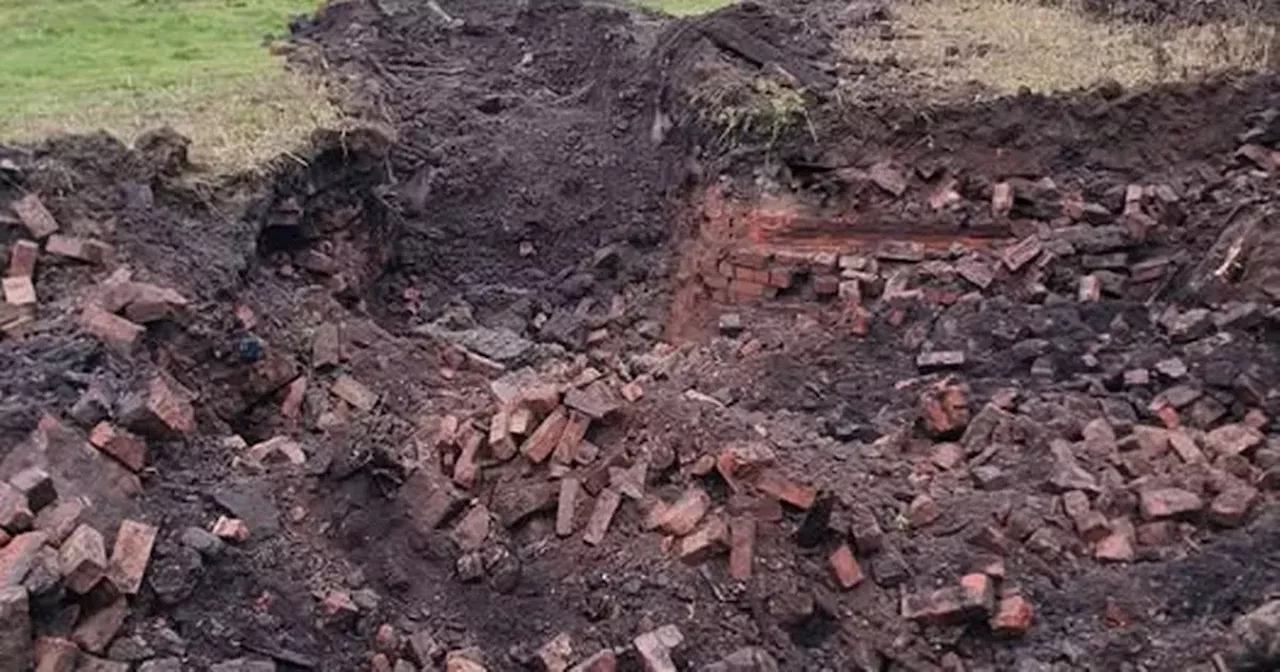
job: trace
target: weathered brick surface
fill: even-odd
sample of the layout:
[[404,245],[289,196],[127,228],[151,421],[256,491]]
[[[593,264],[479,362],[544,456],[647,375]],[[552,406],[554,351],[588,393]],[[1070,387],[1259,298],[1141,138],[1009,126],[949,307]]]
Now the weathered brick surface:
[[40,637],[35,644],[35,650],[36,672],[75,672],[79,660],[80,652],[78,646],[69,640],[58,637]]
[[6,277],[1,280],[5,302],[14,306],[34,305],[37,301],[34,285],[31,278],[27,276]]
[[102,653],[120,630],[129,612],[126,599],[122,597],[83,616],[73,632],[71,639],[84,650],[93,653]]
[[12,203],[12,208],[32,236],[38,240],[43,239],[59,230],[58,224],[37,194],[31,193]]
[[864,574],[851,549],[848,544],[841,544],[830,554],[828,561],[837,585],[844,590],[852,589],[864,580]]
[[37,531],[15,535],[7,544],[0,548],[0,589],[20,584],[31,568],[37,555],[48,539],[48,535],[42,532]]
[[127,595],[137,594],[141,587],[143,579],[149,564],[158,532],[157,527],[134,520],[124,520],[119,528],[111,557],[108,575],[115,587],[121,592]]
[[554,451],[569,421],[568,409],[560,407],[547,416],[534,432],[527,438],[519,450],[531,461],[538,463],[545,461]]
[[333,383],[330,389],[333,394],[357,409],[367,412],[371,411],[378,403],[379,395],[365,385],[349,375],[343,374]]
[[609,528],[613,518],[621,502],[621,494],[610,487],[601,492],[597,498],[593,509],[584,530],[583,537],[584,542],[594,546],[602,542]]
[[10,248],[10,256],[8,266],[5,273],[6,277],[24,277],[31,278],[34,274],[39,254],[39,245],[33,241],[25,240],[14,241]]
[[684,492],[676,502],[665,507],[657,522],[659,527],[666,533],[681,536],[691,533],[710,509],[710,498],[705,491],[699,488],[690,488]]
[[147,464],[147,445],[144,439],[138,436],[104,421],[95,426],[90,434],[90,443],[123,464],[130,469],[136,472],[142,470]]
[[729,529],[724,520],[718,515],[712,515],[707,517],[699,528],[679,541],[677,552],[681,560],[687,564],[698,564],[708,559],[711,555],[716,554],[728,549],[729,539]]
[[81,594],[89,592],[103,577],[107,568],[107,560],[104,541],[100,532],[86,524],[80,524],[62,544],[60,550],[60,561],[63,574],[68,590]]
[[754,560],[754,552],[757,529],[757,521],[751,514],[736,516],[729,521],[729,566],[730,576],[736,580],[743,581],[747,580],[751,577]]

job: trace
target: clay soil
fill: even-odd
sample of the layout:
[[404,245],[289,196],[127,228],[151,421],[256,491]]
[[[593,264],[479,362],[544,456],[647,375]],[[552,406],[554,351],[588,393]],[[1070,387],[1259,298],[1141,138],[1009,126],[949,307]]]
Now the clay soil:
[[[160,528],[145,582],[104,656],[136,669],[206,670],[225,661],[256,659],[286,670],[444,669],[444,654],[459,651],[490,670],[561,669],[611,649],[621,670],[659,669],[632,640],[669,623],[683,634],[673,658],[677,670],[1249,670],[1230,625],[1278,590],[1280,441],[1276,188],[1280,167],[1280,83],[1273,75],[1239,74],[1133,92],[1114,89],[926,106],[885,95],[853,107],[838,94],[842,81],[875,79],[875,67],[842,62],[831,44],[840,28],[888,16],[817,3],[739,6],[679,21],[632,8],[572,0],[436,3],[346,0],[295,23],[290,65],[339,82],[353,127],[316,134],[305,162],[286,156],[257,175],[208,179],[186,165],[186,140],[160,131],[128,147],[106,136],[56,138],[36,147],[0,147],[0,206],[37,193],[65,233],[114,245],[109,263],[85,263],[42,251],[34,279],[39,305],[0,345],[0,477],[35,463],[53,474],[61,498],[88,497],[87,518],[110,542],[125,517]],[[196,429],[178,438],[148,436],[149,463],[135,474],[87,446],[86,395],[116,403],[158,374],[169,378],[195,408]],[[185,295],[189,306],[149,325],[129,357],[85,332],[79,312],[114,270]],[[537,421],[584,389],[611,397],[619,409],[592,421],[575,459],[502,455],[490,419],[526,407]],[[695,487],[711,500],[696,536],[721,521],[756,529],[749,576],[730,574],[728,534],[690,555],[688,530],[653,529],[647,519]],[[56,592],[31,606],[37,636],[67,636],[97,605]],[[244,520],[251,535],[214,553],[191,536],[224,515]],[[935,594],[970,574],[993,586],[985,603],[952,610]],[[248,447],[282,435],[298,443],[305,459],[257,462]],[[773,485],[726,467],[722,457],[759,450]],[[586,543],[583,530],[609,492],[622,493],[604,536]],[[833,577],[830,556],[848,545],[864,575],[850,587]],[[1151,492],[1187,492],[1197,504],[1171,515],[1151,509]],[[1095,537],[1063,503],[1079,494],[1104,527]],[[556,511],[565,478],[585,483],[572,515]],[[31,234],[6,209],[0,241],[11,248]],[[998,618],[1016,595],[1034,609],[1029,625]],[[761,649],[752,667],[713,666],[744,646]],[[558,663],[543,647],[561,634],[570,644]],[[372,404],[350,393],[349,381],[375,395]],[[912,613],[921,598],[939,613]]]

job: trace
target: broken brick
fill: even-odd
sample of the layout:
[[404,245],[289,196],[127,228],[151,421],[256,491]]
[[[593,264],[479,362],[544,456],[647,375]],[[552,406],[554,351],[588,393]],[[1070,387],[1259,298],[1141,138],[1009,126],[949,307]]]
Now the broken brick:
[[29,467],[17,473],[9,480],[9,484],[26,498],[27,504],[30,510],[37,513],[57,500],[57,492],[52,479],[48,473],[37,467]]
[[1102,284],[1101,279],[1096,275],[1090,274],[1081,277],[1078,284],[1077,297],[1078,301],[1084,303],[1095,303],[1101,300],[1102,294]]
[[604,649],[587,659],[570,668],[567,672],[616,672],[618,668],[617,656],[611,649]]
[[44,205],[38,195],[31,193],[14,202],[11,207],[20,220],[34,238],[41,240],[58,231],[58,223]]
[[79,524],[80,518],[86,507],[84,502],[79,498],[69,498],[60,501],[42,510],[35,518],[34,526],[36,530],[46,535],[49,543],[54,546],[60,546]]
[[873,164],[868,171],[868,177],[876,186],[895,197],[901,197],[907,188],[907,181],[905,176],[888,161],[883,161]]
[[716,467],[721,476],[731,488],[736,491],[742,488],[744,482],[754,481],[764,469],[773,465],[776,459],[772,450],[767,444],[760,442],[735,442],[726,445],[716,459]]
[[6,303],[15,306],[34,305],[37,301],[34,286],[31,278],[26,276],[6,277],[2,279],[3,292]]
[[97,530],[85,524],[81,524],[75,530],[63,543],[60,549],[60,562],[67,589],[78,594],[88,593],[103,577],[107,568],[107,561],[103,537]]
[[954,385],[940,385],[927,388],[922,392],[920,399],[920,410],[921,420],[926,434],[935,439],[952,438],[962,433],[970,418],[966,392],[962,386]]
[[1019,637],[1024,635],[1029,629],[1032,623],[1034,611],[1030,602],[1017,591],[1007,591],[1001,597],[995,611],[989,622],[990,629],[997,635],[1008,637]]
[[621,494],[612,489],[604,489],[596,499],[595,505],[583,533],[583,541],[590,545],[597,545],[603,541],[613,518],[621,502]]
[[676,536],[683,536],[693,531],[697,525],[707,513],[710,507],[710,498],[707,493],[699,488],[690,488],[684,492],[675,503],[665,507],[657,521],[658,525],[663,531]]
[[128,614],[127,600],[121,597],[83,617],[72,632],[71,640],[84,650],[93,653],[102,653],[120,630]]
[[533,427],[533,411],[527,407],[521,406],[513,410],[510,415],[508,427],[510,434],[517,436],[526,436]]
[[512,459],[518,452],[510,427],[512,412],[506,409],[499,409],[490,419],[488,435],[489,454],[496,460],[505,461]]
[[90,434],[90,443],[123,464],[131,470],[136,472],[142,470],[146,466],[147,456],[147,445],[144,439],[104,421],[95,426]]
[[577,499],[581,489],[578,479],[573,477],[567,477],[561,480],[557,508],[555,528],[557,536],[566,537],[573,533]]
[[24,277],[29,278],[33,277],[39,254],[39,245],[33,241],[25,240],[17,240],[10,247],[10,260],[5,273],[6,277]]
[[1257,489],[1246,485],[1241,485],[1227,489],[1219,494],[1211,501],[1209,509],[1209,521],[1223,527],[1238,527],[1243,525],[1248,519],[1250,511],[1258,497],[1259,493]]
[[38,638],[35,643],[35,654],[36,672],[76,672],[80,654],[79,647],[74,643],[64,638],[47,636]]
[[830,555],[828,560],[837,584],[841,588],[845,590],[851,589],[863,581],[864,575],[861,568],[848,544],[840,544]]
[[10,534],[16,534],[27,531],[33,523],[34,514],[29,505],[28,499],[21,491],[7,483],[0,482],[0,528]]
[[0,589],[20,584],[30,570],[37,556],[48,540],[48,536],[44,533],[38,531],[15,535],[7,544],[0,548]]
[[546,460],[556,448],[569,420],[568,411],[563,407],[559,407],[546,417],[534,432],[528,436],[519,451],[534,463],[540,463]]
[[461,441],[461,448],[454,465],[452,476],[454,483],[465,489],[470,489],[474,487],[479,476],[479,467],[478,460],[480,448],[483,442],[483,435],[468,423]]
[[739,581],[744,581],[750,578],[752,571],[757,522],[752,515],[742,515],[729,519],[729,544],[730,548],[729,561],[730,576]]
[[372,411],[379,401],[379,395],[349,375],[344,374],[338,377],[331,386],[331,392],[352,406],[366,412]]
[[913,262],[923,261],[925,256],[925,248],[922,243],[910,241],[888,240],[883,240],[876,246],[875,255],[878,259],[890,261]]
[[1191,492],[1177,488],[1162,488],[1143,491],[1139,496],[1139,504],[1144,519],[1151,520],[1181,516],[1198,512],[1204,507],[1203,500],[1197,495]]
[[668,624],[634,638],[633,644],[641,660],[643,672],[678,672],[672,657],[673,650],[684,642],[684,636],[675,625]]
[[137,433],[158,438],[176,438],[192,434],[196,427],[193,407],[184,394],[180,394],[162,375],[155,375],[151,379],[145,392],[135,392],[121,402],[118,417],[124,426]]
[[632,381],[620,387],[620,394],[628,403],[634,403],[644,397],[644,389],[637,381]]
[[250,535],[250,531],[246,523],[242,520],[225,516],[219,516],[212,529],[212,533],[219,538],[228,541],[239,543],[246,542]]
[[282,459],[292,464],[300,465],[306,462],[306,455],[302,447],[298,442],[287,436],[277,436],[249,447],[246,454],[251,461],[258,464],[264,464],[271,461]]
[[1135,556],[1133,545],[1136,531],[1128,520],[1120,519],[1110,524],[1111,532],[1096,543],[1094,547],[1094,557],[1100,561],[1109,562],[1131,562]]
[[996,217],[1001,217],[1007,215],[1012,209],[1014,202],[1014,194],[1012,185],[1006,182],[1002,182],[994,185],[992,191],[992,201],[991,205],[992,215]]
[[719,516],[713,515],[708,517],[698,529],[680,540],[677,551],[679,557],[685,564],[698,564],[706,560],[709,556],[725,549],[729,541],[729,531],[724,521]]
[[904,595],[902,602],[902,613],[905,619],[939,623],[955,623],[974,618],[988,618],[995,605],[994,583],[986,574],[975,573],[966,575],[962,578],[959,586],[943,588],[924,595]]
[[578,446],[585,437],[591,421],[589,416],[576,410],[570,410],[567,421],[554,449],[554,459],[561,464],[573,464],[576,459]]
[[620,405],[607,385],[601,381],[595,383],[584,389],[573,388],[566,392],[564,396],[564,405],[585,414],[594,420],[602,420],[618,409]]
[[109,576],[114,586],[122,593],[129,595],[137,594],[148,566],[158,531],[155,526],[131,520],[123,520],[118,530],[110,562]]
[[961,351],[934,351],[920,353],[916,359],[916,364],[919,369],[926,372],[960,367],[964,365],[966,361],[965,353]]
[[817,487],[801,484],[785,476],[778,469],[766,469],[760,473],[754,484],[757,489],[787,504],[803,510],[809,510],[813,505],[817,496]]
[[91,263],[101,263],[107,260],[112,251],[109,245],[101,242],[85,238],[56,234],[48,236],[45,245],[45,251],[52,255],[64,257]]
[[1002,254],[1002,261],[1009,270],[1013,272],[1018,271],[1040,255],[1043,248],[1039,237],[1033,234],[1016,243],[1005,248]]
[[1260,431],[1246,424],[1228,424],[1208,432],[1205,437],[1206,447],[1210,448],[1219,455],[1239,455],[1263,443],[1264,437]]
[[938,507],[934,499],[926,494],[919,494],[911,501],[906,512],[906,518],[909,524],[915,528],[924,527],[936,521],[940,514]]
[[341,357],[341,347],[340,334],[338,325],[326,322],[316,327],[312,343],[312,364],[314,368],[321,369],[339,364]]
[[1182,461],[1189,464],[1206,462],[1207,458],[1197,445],[1193,437],[1182,430],[1173,430],[1168,432],[1168,438],[1169,444],[1178,455]]

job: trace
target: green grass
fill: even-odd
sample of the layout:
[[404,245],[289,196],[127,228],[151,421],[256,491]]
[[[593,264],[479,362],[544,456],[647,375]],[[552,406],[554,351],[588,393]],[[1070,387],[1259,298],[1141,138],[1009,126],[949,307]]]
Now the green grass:
[[642,0],[642,4],[675,16],[686,16],[710,12],[733,3],[736,0]]
[[29,140],[51,132],[106,129],[128,139],[150,126],[166,122],[194,138],[196,154],[221,168],[242,167],[278,151],[335,114],[314,86],[287,72],[266,47],[269,40],[285,35],[290,16],[313,11],[317,0],[0,0],[0,113],[0,138]]

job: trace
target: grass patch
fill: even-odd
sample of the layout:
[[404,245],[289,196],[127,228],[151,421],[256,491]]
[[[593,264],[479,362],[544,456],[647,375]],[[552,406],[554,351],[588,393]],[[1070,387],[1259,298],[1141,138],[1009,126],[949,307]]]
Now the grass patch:
[[286,71],[265,46],[271,39],[284,36],[290,16],[314,10],[316,0],[0,0],[0,107],[0,138],[30,141],[52,133],[106,130],[130,142],[138,132],[166,123],[192,138],[195,157],[218,169],[242,169],[296,145],[314,126],[334,120],[336,113],[315,85]]
[[878,26],[849,30],[840,43],[845,55],[877,62],[892,58],[931,88],[950,89],[976,82],[987,90],[1007,95],[1026,87],[1036,92],[1068,91],[1112,79],[1128,87],[1199,76],[1228,69],[1256,70],[1264,67],[1274,30],[1258,21],[1188,27],[1154,26],[1095,20],[1069,7],[1044,5],[1033,0],[911,0],[894,4],[894,39],[883,39]]
[[640,0],[642,4],[674,16],[687,16],[708,13],[725,6],[732,4],[735,0]]

